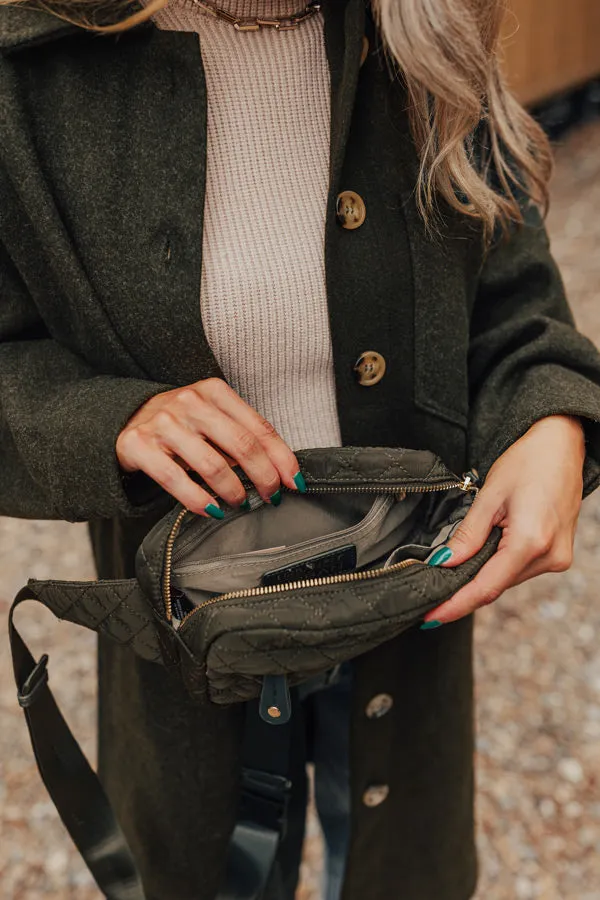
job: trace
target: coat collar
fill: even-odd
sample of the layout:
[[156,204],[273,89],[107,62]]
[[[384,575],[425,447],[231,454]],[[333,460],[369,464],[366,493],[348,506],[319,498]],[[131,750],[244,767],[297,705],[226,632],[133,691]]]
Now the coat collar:
[[[17,6],[0,6],[0,52],[9,53],[21,49],[40,45],[61,37],[84,31],[81,27],[64,21],[46,11]],[[333,0],[326,12],[328,18],[347,15],[349,7],[357,6],[356,2],[345,0]],[[136,0],[127,10],[127,15],[143,9],[143,5]],[[153,27],[154,23],[146,21],[134,27],[135,29]]]
[[[67,35],[85,32],[81,27],[64,21],[52,14],[41,10],[27,8],[20,6],[0,6],[0,53],[9,53],[22,49],[40,45]],[[127,11],[128,14],[144,8],[136,1]],[[134,28],[141,28],[154,27],[152,22],[144,22]]]
[[[369,3],[364,0],[329,0],[324,4],[325,26],[325,37],[331,72],[332,108],[331,180],[333,185],[337,184],[343,162],[344,150],[348,136],[357,81],[362,38],[365,27],[365,10]],[[86,33],[81,27],[64,21],[45,11],[17,6],[0,6],[0,54],[8,55],[19,50],[39,46],[65,36]],[[127,9],[127,15],[144,8],[139,0],[135,0]],[[152,21],[146,20],[130,30],[156,28]]]

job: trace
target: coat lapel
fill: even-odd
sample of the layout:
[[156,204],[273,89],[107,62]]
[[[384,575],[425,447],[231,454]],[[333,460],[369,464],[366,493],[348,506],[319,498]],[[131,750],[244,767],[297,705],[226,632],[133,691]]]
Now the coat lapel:
[[[325,246],[327,282],[339,417],[344,444],[411,445],[409,428],[412,411],[413,375],[412,369],[414,289],[405,215],[403,207],[410,190],[410,142],[404,109],[393,100],[400,91],[398,84],[392,86],[372,17],[366,15],[363,1],[331,4],[328,39],[332,76],[332,128],[331,181]],[[340,191],[354,191],[363,199],[366,209],[365,223],[355,230],[344,229],[336,220],[336,198]],[[386,360],[386,373],[380,383],[367,387],[358,384],[352,367],[364,351],[376,351]],[[361,68],[360,59],[364,35],[368,39],[370,53]],[[394,409],[397,414],[390,418],[389,409]]]
[[[107,327],[97,330],[97,308],[103,309],[112,334],[117,336],[135,366],[116,355],[112,363],[125,374],[141,374],[161,382],[178,384],[222,374],[202,330],[200,311],[200,283],[206,139],[206,95],[198,41],[196,34],[161,31],[151,23],[116,37],[98,36],[77,28],[65,29],[53,18],[53,28],[43,15],[36,23],[12,20],[12,27],[0,29],[12,50],[4,50],[6,69],[14,64],[17,81],[27,67],[28,48],[35,45],[35,64],[26,75],[31,79],[25,133],[29,128],[27,166],[6,156],[15,186],[35,230],[43,223],[47,268],[35,298],[52,322],[65,321],[72,340],[99,366],[114,351]],[[35,184],[40,171],[44,173],[44,185]],[[19,124],[13,131],[22,138],[24,129]],[[42,282],[53,285],[50,293]]]
[[77,31],[77,27],[60,20],[55,16],[40,10],[19,6],[4,6],[0,7],[0,51],[6,54],[14,50],[37,45],[64,34]]
[[336,196],[339,190],[339,184],[352,117],[359,74],[360,60],[365,24],[365,0],[335,0],[324,4],[323,9],[325,28],[325,42],[330,71],[331,93],[330,162],[330,200]]
[[[197,34],[163,31],[153,26],[143,34],[128,36],[130,53],[117,43],[105,68],[111,81],[109,86],[103,73],[102,94],[112,119],[110,140],[103,145],[92,168],[101,171],[103,157],[111,159],[111,210],[96,205],[97,224],[96,235],[109,226],[103,262],[103,298],[126,345],[138,347],[139,360],[151,377],[180,385],[223,374],[203,332],[200,309],[203,215],[206,171],[206,89]],[[93,192],[98,197],[107,197],[100,183]],[[90,246],[97,247],[97,240],[90,233]],[[110,234],[111,225],[118,232]]]
[[[440,205],[441,218],[429,232],[418,210],[415,195],[420,163],[409,126],[407,95],[399,74],[393,74],[371,13],[365,16],[364,3],[331,4],[329,40],[332,70],[332,168],[326,246],[326,265],[340,423],[344,443],[392,444],[419,448],[425,439],[443,456],[449,452],[433,438],[440,431],[431,417],[447,422],[448,444],[463,444],[468,404],[467,374],[469,285],[473,285],[480,258],[474,251],[473,228],[464,218]],[[335,197],[340,190],[356,191],[365,202],[366,218],[363,226],[350,232],[340,227],[335,218]],[[367,349],[382,354],[387,364],[383,380],[371,387],[357,386],[352,371],[353,362]],[[369,41],[369,53],[363,67],[358,65],[364,30]]]
[[[201,327],[200,304],[203,206],[206,170],[206,89],[198,37],[191,33],[161,31],[152,23],[137,27],[117,38],[91,35],[50,16],[14,9],[0,24],[0,41],[7,53],[65,37],[60,54],[49,52],[45,65],[37,55],[36,71],[52,85],[53,98],[63,97],[56,114],[44,127],[43,141],[36,135],[41,158],[62,161],[48,175],[60,205],[58,219],[73,223],[72,240],[79,271],[87,272],[89,290],[95,294],[125,346],[130,348],[139,369],[149,377],[178,384],[222,373]],[[329,218],[335,218],[335,202],[352,116],[364,24],[364,0],[344,0],[325,4],[327,50],[331,73],[331,136]],[[96,54],[101,40],[101,66]],[[165,346],[173,348],[165,357]]]

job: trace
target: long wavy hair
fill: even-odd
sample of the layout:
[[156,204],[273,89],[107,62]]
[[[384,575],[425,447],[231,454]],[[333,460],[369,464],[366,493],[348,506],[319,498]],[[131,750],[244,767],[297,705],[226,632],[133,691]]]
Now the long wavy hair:
[[[506,229],[513,222],[522,222],[520,197],[524,194],[546,212],[548,200],[548,184],[552,167],[552,154],[544,132],[508,90],[502,75],[500,56],[504,0],[370,0],[391,67],[407,86],[411,130],[421,164],[415,193],[421,214],[429,225],[436,219],[440,198],[465,215],[480,221],[488,238],[499,224]],[[167,4],[170,0],[151,0],[144,9],[126,14],[133,0],[0,0],[0,4],[20,5],[43,10],[89,30],[108,33],[121,32],[145,20]]]

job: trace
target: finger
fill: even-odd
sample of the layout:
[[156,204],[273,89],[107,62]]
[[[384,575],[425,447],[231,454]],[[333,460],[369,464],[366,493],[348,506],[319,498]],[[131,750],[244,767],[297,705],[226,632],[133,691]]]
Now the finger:
[[572,566],[573,560],[573,537],[566,536],[557,540],[550,552],[529,564],[515,582],[515,586],[522,583],[541,574],[556,573],[561,573],[568,570]]
[[130,458],[135,459],[135,468],[144,472],[177,500],[194,513],[215,518],[221,518],[224,514],[220,508],[217,500],[199,485],[192,481],[182,468],[159,446],[140,439],[137,451],[133,452]]
[[169,413],[160,413],[162,431],[159,438],[161,444],[169,454],[175,453],[188,466],[200,475],[209,487],[231,506],[237,507],[246,500],[246,492],[244,486],[224,457],[201,437],[182,425]]
[[238,465],[237,460],[234,459],[218,447],[212,443],[209,439],[205,437],[206,444],[214,448],[215,452],[220,453],[227,463],[232,467],[236,466]]
[[299,467],[298,461],[294,453],[278,433],[274,426],[241,398],[226,382],[218,379],[210,379],[202,383],[204,396],[208,390],[208,396],[217,407],[256,438],[284,484],[294,490],[304,488],[303,478],[298,479]]
[[496,552],[471,581],[459,590],[454,596],[431,612],[425,617],[425,624],[432,628],[431,623],[447,624],[473,612],[478,608],[494,602],[509,587],[514,584],[531,560],[530,551],[514,540],[502,545],[502,541]]
[[267,501],[276,502],[281,498],[277,495],[281,482],[281,476],[255,434],[248,430],[219,407],[193,392],[180,392],[176,414],[181,420],[180,410],[184,407],[183,417],[189,428],[207,439],[239,464],[254,484],[262,498]]
[[484,486],[477,494],[463,521],[444,546],[451,551],[452,557],[445,554],[444,563],[452,567],[462,563],[477,553],[483,546],[488,538],[492,528],[502,520],[505,514],[503,506],[503,499],[494,489],[488,489]]

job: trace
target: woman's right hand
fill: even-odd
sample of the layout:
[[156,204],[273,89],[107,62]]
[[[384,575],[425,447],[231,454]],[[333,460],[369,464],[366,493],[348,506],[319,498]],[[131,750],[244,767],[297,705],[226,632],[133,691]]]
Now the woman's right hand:
[[222,514],[215,498],[189,477],[186,468],[197,472],[211,489],[232,506],[240,506],[246,498],[244,486],[230,466],[239,464],[254,484],[264,500],[277,505],[282,497],[279,491],[281,483],[292,489],[304,490],[305,486],[296,457],[271,424],[256,412],[223,379],[209,378],[181,388],[159,394],[147,401],[131,418],[117,439],[116,452],[121,468],[126,472],[143,471],[191,511],[220,518]]

